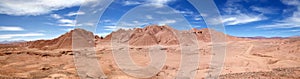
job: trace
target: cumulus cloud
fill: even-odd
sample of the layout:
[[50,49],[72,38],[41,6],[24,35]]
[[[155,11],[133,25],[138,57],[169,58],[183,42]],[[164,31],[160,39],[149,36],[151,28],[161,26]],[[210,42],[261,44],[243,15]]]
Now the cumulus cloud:
[[0,0],[0,14],[15,15],[15,16],[28,15],[38,15],[50,13],[50,12],[66,8],[76,6],[78,6],[83,3],[85,4],[92,3],[93,3],[97,0]]
[[13,26],[0,26],[0,31],[22,31],[25,30],[21,27]]

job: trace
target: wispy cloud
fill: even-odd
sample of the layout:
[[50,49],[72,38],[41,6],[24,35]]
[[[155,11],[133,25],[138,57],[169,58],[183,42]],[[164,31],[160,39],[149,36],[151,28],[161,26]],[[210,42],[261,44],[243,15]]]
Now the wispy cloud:
[[104,30],[111,31],[115,31],[119,29],[123,29],[128,30],[126,29],[131,29],[133,27],[129,27],[119,26],[104,26]]
[[262,15],[255,15],[249,14],[251,15],[244,14],[240,14],[238,15],[227,15],[223,16],[223,23],[226,25],[233,25],[244,24],[258,21],[265,20],[268,18]]
[[197,14],[193,16],[193,19],[197,21],[202,20],[202,19],[201,15],[197,15]]
[[[226,25],[235,25],[246,24],[248,23],[260,21],[268,19],[267,17],[261,14],[256,14],[250,11],[249,11],[243,7],[244,6],[239,3],[240,2],[242,1],[240,0],[230,0],[226,2],[225,6],[226,7],[221,10],[225,12],[222,14],[223,22]],[[256,6],[255,8],[257,8]]]
[[15,15],[15,16],[26,15],[38,15],[50,13],[50,12],[66,8],[76,6],[78,6],[82,4],[96,3],[94,2],[98,0],[0,0],[0,14]]
[[50,18],[51,17],[55,19],[59,19],[64,18],[58,14],[50,14]]
[[263,25],[258,26],[255,28],[263,28],[268,29],[281,28],[293,28],[300,27],[300,25],[296,25],[292,23],[288,23],[282,22],[284,23],[278,23]]
[[99,22],[104,23],[108,23],[112,22],[112,20],[106,19],[107,20],[102,20]]
[[60,29],[67,32],[68,32],[74,29],[75,28],[68,28],[64,29]]
[[274,23],[261,25],[256,27],[257,28],[271,29],[276,28],[299,28],[300,26],[300,1],[298,0],[281,0],[282,3],[286,5],[293,6],[297,8],[298,9],[292,12],[292,16],[287,17],[281,20]]
[[75,26],[76,21],[75,20],[67,19],[61,19],[57,21],[59,22],[58,26]]
[[300,2],[299,0],[281,0],[282,3],[287,5],[298,6],[299,6]]
[[8,39],[16,37],[25,37],[38,36],[44,36],[44,34],[40,33],[26,33],[24,34],[6,34],[0,35],[0,39]]
[[141,28],[142,25],[145,25],[149,23],[137,21],[127,21],[125,22],[121,22],[117,24],[116,22],[117,25],[110,25],[104,26],[104,30],[111,31],[115,31],[119,29],[125,29],[125,30],[133,28]]
[[109,32],[104,32],[102,33],[97,33],[96,35],[103,37],[104,37],[110,34]]
[[126,1],[128,0],[124,1],[121,3],[125,6],[127,6],[138,5],[143,4],[151,6],[154,6],[154,8],[159,8],[164,6],[165,5],[166,5],[171,2],[175,0],[152,0],[138,1]]
[[150,15],[146,15],[146,18],[148,19],[152,19],[154,18]]
[[86,13],[84,12],[79,11],[77,12],[71,12],[65,15],[67,16],[71,16],[84,15]]
[[160,21],[159,24],[160,25],[168,25],[178,22],[175,20],[162,20],[164,21]]
[[60,19],[59,22],[62,23],[74,23],[75,21],[74,20],[66,19]]
[[259,12],[265,14],[277,14],[279,11],[279,9],[275,9],[270,7],[262,7],[254,6],[249,7],[254,11]]
[[25,30],[21,27],[13,26],[0,26],[0,31],[22,31]]
[[177,13],[182,14],[186,16],[196,15],[195,14],[193,11],[187,10],[181,10],[167,11],[163,11],[159,10],[154,13],[161,14],[173,14]]
[[169,3],[170,2],[174,1],[172,0],[146,0],[150,3],[149,4],[159,8],[160,7],[161,7]]
[[124,0],[123,5],[127,6],[136,5],[143,4],[141,2],[135,1],[125,1]]
[[[74,12],[71,12],[67,14],[66,13],[64,17],[58,14],[52,14],[49,16],[57,20],[57,23],[46,23],[49,25],[65,26],[73,27],[74,26],[95,26],[96,24],[91,22],[77,23],[76,25],[76,20],[70,19],[65,18],[67,17],[71,17],[77,15],[82,15],[85,13],[83,12],[76,12],[78,13]],[[111,20],[103,20],[106,22],[111,22]],[[103,22],[102,20],[101,22]]]

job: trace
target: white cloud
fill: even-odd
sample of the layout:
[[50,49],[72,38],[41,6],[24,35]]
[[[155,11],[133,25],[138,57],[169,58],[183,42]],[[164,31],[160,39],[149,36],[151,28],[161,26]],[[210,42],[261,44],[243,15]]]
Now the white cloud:
[[300,1],[296,0],[281,0],[282,3],[286,5],[293,6],[297,8],[298,9],[292,12],[293,14],[292,16],[285,18],[277,22],[270,24],[261,25],[256,27],[257,28],[271,29],[276,28],[299,28],[300,26]]
[[112,25],[104,26],[104,30],[111,31],[115,31],[120,29],[129,30],[127,29],[137,28],[141,28],[141,26],[139,26],[144,24],[139,22],[135,23],[131,23],[123,22],[121,23],[117,26]]
[[119,29],[128,29],[130,28],[124,27],[122,27],[118,26],[120,27],[116,26],[104,26],[105,29],[103,30],[114,31],[115,31]]
[[11,26],[0,26],[0,31],[22,31],[25,30],[21,27]]
[[126,29],[131,28],[137,27],[138,28],[142,26],[143,25],[149,24],[147,22],[133,21],[130,22],[130,21],[127,22],[122,22],[118,24],[119,26],[118,27]]
[[58,26],[75,26],[76,21],[75,20],[65,19],[61,19],[57,21],[59,22]]
[[268,19],[264,16],[262,15],[252,15],[240,14],[238,15],[227,15],[223,16],[223,20],[222,20],[225,25],[234,25],[243,24],[259,21]]
[[180,10],[168,11],[164,11],[158,10],[160,11],[156,11],[155,13],[160,14],[176,14],[177,13],[185,15],[185,16],[194,15],[194,12],[189,10]]
[[275,24],[263,25],[258,26],[255,28],[263,28],[267,29],[278,28],[291,28],[300,27],[300,25],[296,25],[291,23],[273,23]]
[[195,18],[193,19],[197,21],[201,20],[202,20],[202,19],[201,15],[194,15],[193,17]]
[[174,0],[148,0],[149,4],[159,8],[160,7],[161,7],[167,4],[172,1]]
[[250,8],[254,11],[259,12],[265,14],[274,14],[278,13],[278,9],[276,9],[269,7],[265,8],[267,7],[263,7],[251,6]]
[[300,32],[299,28],[298,30],[290,30],[288,31],[295,32]]
[[86,23],[77,24],[77,26],[96,26],[95,23],[86,22]]
[[125,1],[124,0],[123,5],[128,6],[132,5],[136,5],[143,4],[141,2],[133,1]]
[[113,21],[108,19],[106,20],[101,20],[102,23],[108,23]]
[[196,17],[195,16],[194,20],[202,20],[202,18]]
[[74,23],[75,21],[76,20],[64,19],[60,19],[59,22],[62,23]]
[[175,10],[175,13],[179,13],[183,14],[187,16],[189,15],[193,15],[195,13],[193,11],[187,10]]
[[171,24],[176,23],[176,20],[163,20],[165,21],[161,21],[160,20],[159,25],[167,25]]
[[49,16],[55,19],[61,19],[62,17],[60,15],[56,14],[52,14]]
[[79,6],[80,4],[85,3],[83,4],[95,3],[96,0],[0,0],[0,14],[15,15],[15,16],[26,15],[38,15],[50,13],[50,12],[66,8],[75,6]]
[[[246,24],[248,23],[260,21],[268,19],[267,17],[261,14],[256,14],[250,11],[249,11],[243,7],[244,6],[239,3],[243,1],[241,0],[228,0],[225,5],[225,8],[221,9],[226,13],[222,14],[222,22],[216,22],[221,20],[214,20],[213,18],[211,22],[214,22],[216,24],[222,23],[223,21],[224,25],[235,25]],[[253,7],[256,8],[258,7]],[[261,9],[260,7],[259,9]]]
[[68,24],[58,24],[58,26],[67,26],[72,27],[76,25],[74,24],[66,23]]
[[25,34],[6,34],[0,35],[0,39],[8,39],[16,37],[25,37],[38,36],[44,36],[44,34],[40,33],[27,33]]
[[196,26],[192,26],[196,28],[201,27],[202,26],[194,25]]
[[288,5],[299,6],[300,5],[300,1],[298,0],[281,0],[282,3]]
[[74,29],[75,28],[65,28],[67,29],[62,29],[63,31],[67,31],[68,32]]
[[[95,26],[95,24],[91,22],[79,23],[76,24],[76,20],[66,19],[65,18],[59,19],[57,20],[57,24],[54,24],[54,25],[58,25],[58,26],[69,26],[69,27],[74,27],[74,26]],[[52,25],[53,25],[53,24]]]
[[146,18],[148,19],[152,19],[154,18],[150,15],[146,15]]
[[126,6],[137,5],[144,4],[156,7],[157,8],[164,7],[162,6],[169,4],[167,3],[171,2],[175,0],[152,0],[138,1],[129,1],[125,0],[127,1],[122,1],[122,4]]
[[97,33],[96,35],[103,37],[104,37],[110,34],[111,33],[105,32],[103,33]]
[[65,15],[68,16],[73,16],[80,15],[84,15],[86,13],[84,12],[79,11],[77,12],[71,12]]

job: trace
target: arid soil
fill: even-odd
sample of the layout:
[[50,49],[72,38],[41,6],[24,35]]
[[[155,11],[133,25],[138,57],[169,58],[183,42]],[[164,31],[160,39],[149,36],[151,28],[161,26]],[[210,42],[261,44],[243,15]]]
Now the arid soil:
[[[221,74],[219,78],[224,79],[300,79],[300,38],[278,38],[266,39],[262,38],[258,39],[248,38],[240,38],[227,35],[226,48],[226,54]],[[22,43],[8,44],[4,44],[0,45],[0,79],[79,79],[74,62],[74,51],[72,51],[72,32],[78,30],[82,33],[88,35],[92,35],[92,33],[80,29],[76,29],[52,40],[41,40]],[[113,34],[117,34],[126,31],[132,32],[128,41],[130,46],[129,48],[130,54],[135,63],[141,66],[147,66],[151,60],[149,56],[149,46],[158,44],[163,46],[161,50],[166,51],[167,58],[164,66],[160,72],[149,78],[152,79],[174,79],[179,69],[181,56],[181,51],[179,43],[176,37],[173,33],[179,31],[166,26],[161,26],[154,25],[143,28],[138,28],[130,30],[120,30],[112,33],[104,38],[101,38],[95,35],[95,43],[97,58],[105,74],[107,79],[137,79],[137,78],[127,75],[118,68],[112,54],[112,50],[111,41]],[[205,29],[197,30],[196,28],[189,31],[197,36],[199,48],[192,48],[197,50],[200,52],[192,55],[198,55],[200,56],[198,69],[196,69],[197,73],[194,79],[201,79],[206,77],[206,75],[209,71],[209,65],[211,61],[211,56],[215,54],[211,53],[212,44],[210,41],[209,30]],[[86,78],[90,78],[88,74]]]

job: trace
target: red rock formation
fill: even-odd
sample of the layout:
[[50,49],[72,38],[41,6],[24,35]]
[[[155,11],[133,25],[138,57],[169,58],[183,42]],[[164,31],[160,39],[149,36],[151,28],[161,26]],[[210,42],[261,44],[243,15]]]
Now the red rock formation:
[[[82,29],[75,29],[60,36],[60,37],[50,40],[41,40],[33,41],[25,43],[25,47],[26,46],[30,48],[36,48],[44,50],[63,49],[71,49],[72,47],[72,35],[76,30],[76,35],[83,36],[78,38],[82,39],[79,41],[83,41],[88,42],[92,40],[86,39],[87,40],[83,39],[86,38],[95,37],[94,41],[97,43],[102,42],[110,42],[113,37],[113,35],[117,35],[114,38],[122,40],[122,42],[128,42],[130,46],[131,45],[136,46],[140,46],[157,45],[155,44],[164,45],[179,45],[178,37],[180,36],[175,35],[181,32],[188,32],[192,33],[196,36],[198,41],[210,42],[211,40],[211,33],[215,33],[216,36],[219,37],[224,35],[224,33],[219,32],[212,30],[207,29],[209,28],[201,29],[199,30],[194,28],[188,31],[181,31],[174,29],[169,26],[167,26],[149,25],[151,26],[147,26],[144,28],[136,28],[128,30],[125,30],[121,29],[117,31],[113,32],[105,37],[106,38],[102,38],[98,36],[93,36],[93,33],[91,32],[86,31]],[[227,35],[226,35],[228,40],[240,40],[240,38],[235,37]],[[92,45],[90,44],[85,44],[86,45]],[[83,45],[83,44],[79,44],[79,45]],[[91,42],[94,43],[96,43],[95,42]]]
[[[75,31],[81,34],[86,35],[93,35],[93,33],[82,29],[73,29],[75,30],[71,30],[71,31],[66,33],[62,35],[57,38],[50,40],[42,40],[32,41],[25,43],[25,47],[26,46],[29,48],[35,48],[45,50],[61,49],[71,49],[72,47],[72,35]],[[95,37],[99,39],[97,36]]]
[[[178,39],[179,36],[176,36],[176,33],[183,32],[178,30],[177,30],[170,27],[171,26],[165,26],[152,25],[142,28],[135,28],[131,30],[119,30],[112,33],[106,36],[103,40],[110,41],[113,36],[114,35],[118,35],[114,37],[119,38],[124,37],[126,36],[119,36],[122,34],[126,35],[130,35],[130,38],[126,38],[123,40],[129,40],[127,41],[122,41],[125,42],[129,42],[130,45],[137,46],[143,46],[159,44],[162,45],[177,45],[179,44]],[[194,33],[197,38],[197,40],[206,42],[210,42],[211,40],[211,33],[215,33],[213,34],[217,37],[224,36],[224,34],[225,33],[217,32],[219,31],[209,30],[208,28],[197,30],[199,29],[194,28],[189,31],[186,32]],[[224,37],[224,39],[227,38],[227,39],[232,40],[238,40],[239,38],[231,36],[225,34],[226,37]],[[124,34],[125,32],[125,31],[129,34]]]

